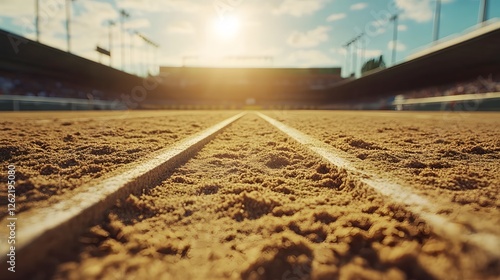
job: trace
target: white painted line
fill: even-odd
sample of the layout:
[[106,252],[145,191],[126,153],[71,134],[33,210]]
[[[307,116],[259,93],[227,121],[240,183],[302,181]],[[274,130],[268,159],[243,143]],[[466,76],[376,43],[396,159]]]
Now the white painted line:
[[[88,188],[83,192],[77,194],[68,200],[62,201],[50,207],[27,212],[18,215],[17,239],[15,244],[17,260],[16,271],[29,271],[36,263],[45,258],[53,251],[64,250],[60,245],[72,240],[89,225],[98,221],[103,218],[103,212],[114,205],[118,199],[123,199],[131,193],[136,193],[151,186],[158,184],[165,177],[165,173],[175,168],[210,141],[220,131],[247,113],[240,113],[158,152],[153,157],[138,165],[133,166],[119,175],[109,178]],[[7,246],[0,246],[0,268],[5,270],[8,250]]]
[[257,112],[259,116],[298,142],[308,147],[308,148],[335,165],[342,168],[358,177],[360,181],[395,202],[405,206],[412,212],[419,215],[423,219],[434,229],[435,233],[439,234],[445,237],[458,238],[463,242],[474,245],[495,258],[500,258],[500,237],[494,234],[486,233],[464,231],[463,227],[443,216],[436,214],[437,208],[433,203],[426,198],[412,192],[409,187],[403,186],[383,178],[379,175],[355,168],[355,163],[342,156],[342,152],[316,139],[282,123],[261,113]]

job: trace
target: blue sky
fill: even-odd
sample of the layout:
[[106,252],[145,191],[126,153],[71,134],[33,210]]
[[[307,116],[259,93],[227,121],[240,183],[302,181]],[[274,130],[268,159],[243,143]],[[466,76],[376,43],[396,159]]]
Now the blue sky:
[[[190,66],[249,66],[272,67],[346,67],[346,50],[341,46],[364,31],[364,59],[383,55],[387,64],[391,64],[393,24],[386,19],[390,14],[399,13],[397,62],[432,43],[433,17],[436,0],[186,0],[73,0],[72,5],[72,53],[98,61],[100,56],[94,51],[96,44],[107,49],[109,43],[108,20],[119,22],[119,9],[124,9],[131,15],[125,22],[125,29],[129,31],[124,37],[125,61],[121,59],[121,34],[119,24],[112,27],[112,66],[119,68],[124,67],[127,71],[144,72],[146,65],[140,61],[153,61],[162,65],[179,66],[183,64]],[[445,39],[469,29],[477,23],[480,0],[442,0],[441,27],[440,38]],[[0,27],[35,40],[34,18],[35,12],[35,0],[0,0]],[[41,42],[62,49],[66,50],[65,9],[65,0],[40,0],[40,17]],[[488,19],[500,19],[500,0],[489,0]],[[139,32],[161,46],[155,54],[135,32]],[[244,60],[227,59],[231,56],[248,57]],[[259,57],[273,57],[272,61],[260,60]],[[358,45],[358,62],[361,57],[361,45]],[[108,58],[102,56],[101,61],[108,64]]]

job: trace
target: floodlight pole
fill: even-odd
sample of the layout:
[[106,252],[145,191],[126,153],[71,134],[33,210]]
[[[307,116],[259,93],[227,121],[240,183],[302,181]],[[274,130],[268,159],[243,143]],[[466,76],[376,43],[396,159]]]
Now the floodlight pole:
[[153,73],[156,74],[157,67],[158,63],[158,47],[155,45],[153,49]]
[[357,38],[355,38],[353,42],[353,71],[354,77],[356,77],[357,65],[358,50],[357,45]]
[[144,77],[147,77],[148,69],[148,44],[144,43],[143,46],[143,58],[142,64]]
[[[144,41],[141,48],[141,46],[139,46],[139,58],[141,61],[140,66],[140,70],[141,74],[143,74],[147,72],[146,67],[147,69],[147,62],[146,64],[147,58],[147,50],[146,48],[147,46],[144,40],[144,36],[138,32],[136,30],[135,34]],[[140,55],[142,52],[142,58],[141,55]]]
[[351,75],[353,55],[355,54],[351,54],[352,50],[352,48],[351,47],[354,42],[354,40],[351,40],[344,45],[344,46],[346,49],[346,71],[349,78]]
[[[357,61],[359,60],[359,63],[363,64],[364,52],[362,39],[364,35],[364,33],[361,33],[361,34],[354,38],[356,53],[355,52],[356,59],[359,55],[359,59],[356,60],[356,62],[354,66],[354,75],[356,76],[357,71],[358,67],[358,63]],[[361,46],[361,50],[359,50],[360,44]],[[361,70],[360,71],[361,73]]]
[[70,29],[71,11],[71,2],[75,0],[66,0],[66,24],[67,42],[67,51],[70,52],[71,52],[71,46],[70,39],[71,41]]
[[[137,70],[138,76],[140,76],[142,72],[141,53],[141,46],[139,43],[136,47],[136,52],[137,66]],[[134,35],[138,37],[140,37],[138,31],[134,31]]]
[[134,44],[134,34],[132,30],[129,30],[130,38],[129,52],[130,60],[130,65],[131,63],[130,70],[132,74],[134,70],[133,64],[134,66],[134,56],[133,52],[135,47]]
[[146,77],[150,76],[152,65],[152,51],[151,51],[153,47],[151,44],[151,41],[147,38],[145,38],[145,41],[147,46],[146,50],[147,54],[147,58],[146,61],[147,61],[146,65],[147,65],[146,69],[147,69],[146,73]]
[[160,73],[160,69],[159,54],[159,47],[161,46],[157,45],[156,46],[155,51],[155,55],[156,65],[155,67],[157,71],[157,75],[161,74]]
[[361,41],[362,47],[361,58],[362,64],[364,63],[365,59],[366,44],[366,40],[365,42],[364,37],[365,33],[362,33],[361,36]]
[[153,76],[154,62],[154,45],[153,45],[150,40],[149,44],[150,46],[150,57],[149,55],[150,61],[148,73],[151,75],[149,76]]
[[149,39],[147,38],[143,35],[139,35],[139,37],[141,37],[146,44],[146,47],[151,47],[151,51],[147,48],[147,54],[146,52],[147,60],[147,71],[146,75],[148,75],[152,69],[153,68],[155,68],[155,61],[153,60],[157,60],[156,56],[159,45],[156,44]]
[[108,32],[109,40],[108,44],[109,44],[108,48],[110,53],[109,58],[109,66],[112,67],[112,26],[116,25],[115,24],[115,22],[111,20],[109,20],[108,23]]
[[351,65],[352,60],[351,55],[351,42],[347,42],[349,43],[346,43],[346,58],[347,66],[346,64],[347,77],[350,77],[351,69],[352,66]]
[[[349,77],[352,75],[351,71],[355,72],[354,73],[354,76],[356,76],[358,60],[358,56],[361,56],[360,60],[362,63],[362,59],[364,59],[364,48],[362,43],[361,53],[358,48],[359,46],[359,42],[363,37],[366,34],[362,33],[352,39],[344,45],[343,46],[346,50],[346,72],[348,73]],[[350,66],[349,63],[353,67],[348,67]],[[352,50],[352,55],[351,53]]]
[[142,65],[144,72],[145,77],[149,76],[148,75],[149,70],[149,52],[150,40],[145,37],[144,35],[137,32],[135,33],[143,40],[144,44],[142,50],[143,52]]
[[349,53],[348,55],[349,49],[349,44],[347,44],[343,46],[345,49],[346,60],[345,67],[345,72],[350,73],[348,72],[349,58]]
[[39,21],[40,17],[39,10],[39,0],[35,0],[35,9],[36,15],[35,19],[36,35],[36,39],[38,43],[40,39],[40,30]]
[[480,5],[478,21],[479,24],[483,23],[487,20],[488,8],[488,0],[481,0]]
[[396,61],[397,44],[398,26],[398,14],[396,14],[392,16],[390,20],[394,22],[394,31],[393,38],[392,61],[392,65],[394,65]]
[[121,37],[120,35],[121,43],[121,68],[123,72],[125,69],[124,63],[125,63],[124,43],[124,22],[125,18],[127,18],[131,16],[123,9],[121,10],[120,11],[120,16],[121,16],[120,20],[121,28],[120,26],[121,32]]
[[441,0],[436,0],[436,5],[434,22],[433,41],[435,42],[439,39],[440,23],[441,5]]

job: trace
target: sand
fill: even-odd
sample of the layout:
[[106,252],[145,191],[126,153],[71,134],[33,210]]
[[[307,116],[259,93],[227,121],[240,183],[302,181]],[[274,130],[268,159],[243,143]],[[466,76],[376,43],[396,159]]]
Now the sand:
[[[131,196],[116,205],[107,215],[106,221],[92,227],[80,238],[80,242],[63,257],[46,259],[53,264],[37,268],[34,277],[58,279],[454,279],[495,279],[500,273],[500,264],[458,240],[441,238],[418,216],[389,201],[362,184],[356,178],[325,162],[251,113],[233,124],[206,146],[193,158],[170,174],[165,174],[166,181],[138,196]],[[442,193],[444,202],[469,206],[466,210],[484,217],[498,213],[498,115],[490,115],[497,119],[478,117],[459,123],[468,129],[454,129],[434,118],[405,117],[370,113],[322,112],[276,112],[274,116],[364,160],[368,167],[408,180],[415,189],[431,195]],[[472,202],[453,201],[453,197],[467,197],[470,191]],[[498,217],[489,217],[489,222],[496,223]],[[467,164],[469,172],[460,172]],[[425,178],[435,179],[424,183]]]
[[[119,112],[64,112],[0,113],[0,160],[3,165],[11,164],[16,167],[16,191],[17,213],[50,205],[79,191],[94,180],[101,180],[118,172],[124,167],[135,162],[143,160],[154,152],[166,147],[179,140],[236,114],[229,111],[212,112],[208,111],[134,112],[127,111]],[[0,192],[0,205],[7,205],[7,192]],[[6,189],[6,181],[1,181],[0,189]],[[0,219],[5,217],[7,211],[0,211]]]
[[410,186],[412,190],[431,198],[439,198],[437,203],[448,206],[441,211],[457,216],[473,213],[475,219],[483,221],[484,227],[500,227],[500,201],[499,197],[500,177],[500,113],[450,112],[439,113],[419,112],[379,112],[299,111],[278,111],[268,114],[282,122],[318,139],[331,146],[352,156],[354,161],[362,162],[364,168],[383,175],[383,177]]

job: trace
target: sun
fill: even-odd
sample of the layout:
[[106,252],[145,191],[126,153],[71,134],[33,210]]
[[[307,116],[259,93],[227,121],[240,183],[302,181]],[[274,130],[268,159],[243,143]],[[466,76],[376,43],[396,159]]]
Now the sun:
[[238,33],[240,25],[240,23],[237,17],[233,16],[223,16],[225,17],[221,17],[214,21],[213,26],[213,31],[216,36],[222,38],[231,38],[235,37]]

